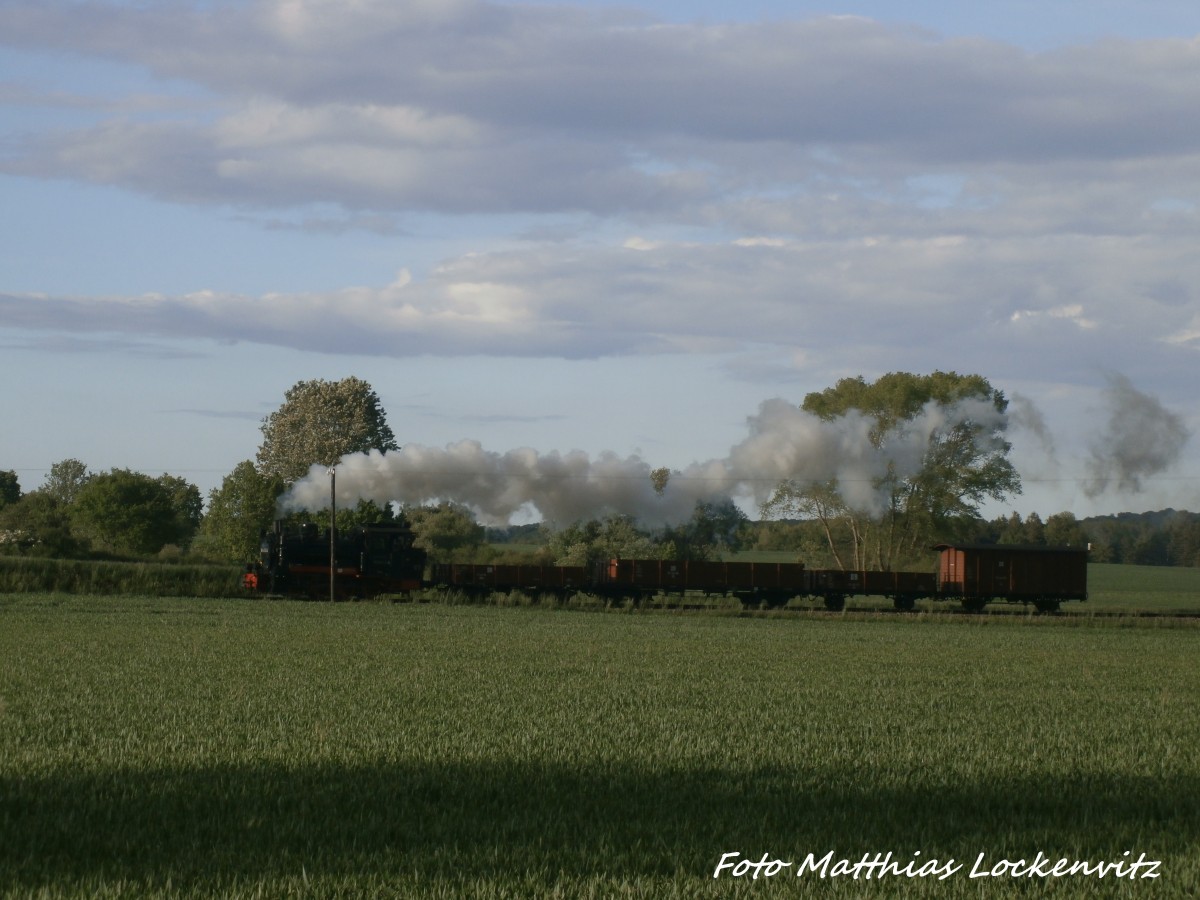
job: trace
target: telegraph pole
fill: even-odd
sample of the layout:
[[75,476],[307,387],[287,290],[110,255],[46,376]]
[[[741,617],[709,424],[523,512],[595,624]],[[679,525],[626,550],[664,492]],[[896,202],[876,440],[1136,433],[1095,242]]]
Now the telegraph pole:
[[330,542],[329,589],[329,598],[331,603],[335,601],[336,563],[336,468],[332,467],[329,469],[330,483],[330,496],[331,506],[329,532]]

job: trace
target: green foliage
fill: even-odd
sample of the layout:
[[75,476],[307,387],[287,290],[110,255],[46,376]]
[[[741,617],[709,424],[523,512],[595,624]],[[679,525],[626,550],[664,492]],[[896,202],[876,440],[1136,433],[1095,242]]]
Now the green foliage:
[[26,495],[17,502],[0,510],[0,552],[49,557],[70,557],[85,554],[87,545],[73,534],[68,507],[50,494],[39,490]]
[[21,499],[22,493],[16,472],[12,470],[0,471],[0,509],[15,503]]
[[77,496],[79,491],[92,476],[85,463],[77,459],[69,458],[52,464],[49,474],[40,490],[48,494],[64,505],[72,504]]
[[[385,524],[397,521],[391,505],[381,506],[370,500],[359,499],[353,507],[338,506],[336,513],[336,527],[340,532],[356,527],[371,524]],[[324,532],[329,526],[329,510],[300,510],[291,512],[283,517],[284,528],[291,530],[298,528],[301,524],[311,523]]]
[[181,512],[177,507],[175,493],[161,480],[128,470],[114,469],[109,472],[93,476],[80,490],[70,509],[71,519],[76,529],[99,547],[110,552],[139,555],[157,553],[166,543],[177,543],[189,536],[182,533]]
[[748,517],[730,500],[719,502],[697,502],[691,521],[682,525],[665,528],[659,538],[665,558],[699,560],[711,560],[720,558],[722,554],[734,552],[742,548],[748,534]]
[[485,537],[485,529],[476,523],[470,510],[458,504],[444,502],[435,506],[406,508],[404,513],[415,535],[414,546],[426,551],[431,562],[447,562],[458,559],[471,559],[483,545]]
[[218,557],[234,562],[248,562],[257,555],[261,531],[269,529],[276,516],[276,501],[285,488],[279,476],[263,476],[250,460],[238,464],[231,473],[224,478],[220,488],[210,491],[208,509],[202,525],[206,545],[212,547]]
[[1085,547],[1090,543],[1086,533],[1072,512],[1062,512],[1051,515],[1047,518],[1043,532],[1045,544],[1051,546],[1062,546]]
[[313,464],[331,466],[346,454],[374,450],[385,451],[399,449],[377,395],[368,383],[353,376],[335,382],[316,380],[298,382],[286,392],[284,404],[262,422],[263,441],[256,456],[259,472],[269,477],[277,477],[290,484],[305,475]]
[[568,527],[548,534],[544,556],[555,565],[588,566],[611,558],[660,558],[662,550],[646,533],[638,529],[632,517],[615,515],[605,519],[576,523]]
[[198,487],[179,476],[163,474],[157,480],[169,497],[175,513],[175,539],[170,543],[187,544],[199,529],[202,521],[204,507],[203,500]]

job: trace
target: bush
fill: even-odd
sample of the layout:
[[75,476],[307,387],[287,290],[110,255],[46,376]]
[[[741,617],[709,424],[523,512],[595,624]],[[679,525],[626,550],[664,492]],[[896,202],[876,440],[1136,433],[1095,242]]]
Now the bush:
[[240,567],[230,566],[71,560],[19,557],[0,557],[0,593],[47,592],[100,594],[132,594],[158,596],[229,597],[241,595]]

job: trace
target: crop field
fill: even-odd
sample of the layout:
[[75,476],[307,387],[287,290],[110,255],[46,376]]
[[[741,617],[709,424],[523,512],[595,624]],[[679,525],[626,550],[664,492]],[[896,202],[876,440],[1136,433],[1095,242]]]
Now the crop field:
[[[790,613],[758,615],[372,603],[344,604],[34,594],[0,596],[0,897],[897,897],[1191,897],[1200,894],[1200,628],[1192,619]],[[1091,874],[1047,874],[1061,860],[1088,865]],[[757,880],[741,862],[765,859]]]

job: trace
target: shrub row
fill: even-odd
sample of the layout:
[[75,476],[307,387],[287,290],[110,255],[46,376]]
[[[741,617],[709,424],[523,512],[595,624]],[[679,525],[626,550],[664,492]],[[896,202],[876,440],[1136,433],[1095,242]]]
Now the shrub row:
[[158,596],[226,597],[239,595],[241,567],[225,565],[190,565],[132,562],[69,560],[17,557],[0,557],[0,593],[49,592],[103,594],[132,594]]

